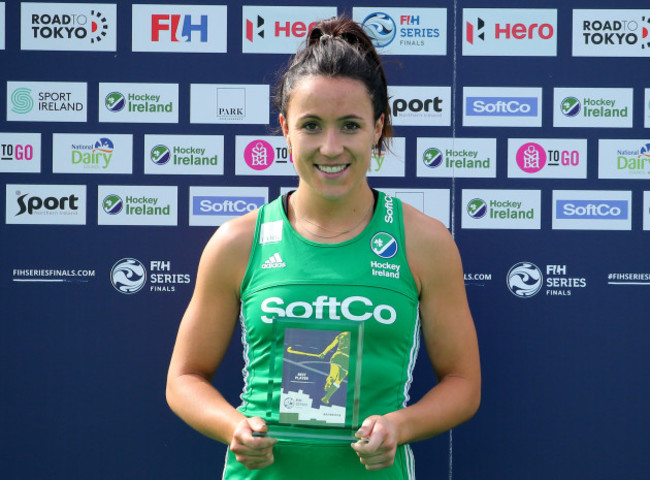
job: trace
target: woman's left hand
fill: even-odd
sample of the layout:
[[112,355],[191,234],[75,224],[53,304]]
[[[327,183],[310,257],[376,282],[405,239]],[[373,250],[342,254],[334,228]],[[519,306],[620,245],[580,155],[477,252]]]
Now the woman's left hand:
[[377,470],[389,467],[393,465],[398,444],[398,437],[396,425],[384,416],[375,415],[367,418],[359,429],[356,434],[359,440],[351,445],[356,452],[361,462],[367,470]]

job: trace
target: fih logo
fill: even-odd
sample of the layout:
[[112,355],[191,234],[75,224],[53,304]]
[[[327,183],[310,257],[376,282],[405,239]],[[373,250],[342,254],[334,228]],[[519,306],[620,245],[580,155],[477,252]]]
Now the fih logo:
[[393,41],[397,33],[397,28],[395,22],[388,14],[381,12],[374,12],[366,17],[363,21],[362,24],[363,29],[372,41],[373,45],[377,48],[385,47]]
[[120,213],[124,207],[124,203],[123,199],[119,196],[114,194],[110,194],[104,198],[102,203],[102,207],[105,212],[110,215],[116,215]]
[[164,145],[160,144],[153,147],[150,153],[150,157],[153,162],[157,165],[164,165],[168,163],[171,157],[171,153],[170,148]]
[[147,272],[145,266],[138,260],[134,258],[123,258],[115,263],[111,269],[110,274],[111,283],[116,290],[123,294],[132,294],[136,293],[142,289],[146,283],[147,279]]
[[250,168],[260,171],[268,168],[272,165],[275,158],[274,150],[270,143],[260,139],[261,140],[256,140],[248,144],[244,152],[244,157],[245,161]]
[[507,274],[506,281],[508,288],[512,294],[520,298],[530,298],[537,294],[541,289],[543,285],[543,275],[541,270],[534,264],[530,262],[519,262],[511,267]]
[[246,39],[252,43],[256,35],[263,39],[265,35],[264,26],[265,20],[261,16],[257,15],[256,25],[251,21],[247,19],[246,22]]
[[547,161],[547,157],[545,149],[540,145],[532,141],[521,146],[516,153],[516,160],[517,164],[521,170],[527,173],[536,173],[543,169]]
[[30,112],[33,108],[34,102],[31,96],[31,89],[25,88],[18,88],[13,91],[11,95],[12,109],[13,112],[19,114],[26,114]]
[[477,18],[476,26],[470,22],[466,22],[466,38],[467,42],[473,45],[475,37],[485,42],[485,22],[482,18]]
[[91,45],[101,41],[107,36],[109,27],[107,19],[100,11],[90,10],[90,21],[85,14],[31,14],[32,23],[31,28],[34,38],[51,39],[76,39],[81,40],[89,38]]
[[487,213],[488,209],[488,205],[484,200],[479,198],[476,198],[469,201],[466,208],[469,216],[474,219],[479,219],[484,217]]
[[580,113],[581,109],[581,104],[579,100],[575,97],[567,97],[562,100],[560,107],[561,111],[564,116],[571,117],[575,117]]
[[200,15],[200,19],[199,23],[192,23],[192,15],[168,14],[152,14],[151,19],[151,42],[160,42],[160,31],[169,31],[170,42],[191,42],[195,31],[200,34],[200,43],[208,43],[208,15]]
[[379,258],[388,259],[394,257],[398,250],[398,244],[395,238],[387,232],[378,232],[372,237],[370,243],[371,249]]
[[433,147],[426,150],[423,155],[423,162],[427,167],[431,168],[435,168],[440,166],[444,162],[444,157],[442,151],[435,147]]
[[108,110],[112,112],[118,112],[124,109],[126,102],[126,98],[122,93],[118,92],[110,92],[105,98],[105,105]]

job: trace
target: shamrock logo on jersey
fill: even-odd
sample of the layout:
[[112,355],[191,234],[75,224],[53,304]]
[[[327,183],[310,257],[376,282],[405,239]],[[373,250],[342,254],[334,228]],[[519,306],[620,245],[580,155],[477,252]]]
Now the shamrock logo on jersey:
[[397,252],[398,248],[398,244],[395,238],[387,232],[379,232],[372,237],[371,242],[371,250],[378,256],[384,259],[392,258]]

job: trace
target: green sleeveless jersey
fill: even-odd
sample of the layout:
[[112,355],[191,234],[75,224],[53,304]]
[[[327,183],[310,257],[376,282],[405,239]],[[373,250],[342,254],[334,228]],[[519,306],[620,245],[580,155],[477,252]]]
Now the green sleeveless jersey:
[[[403,408],[408,402],[413,369],[418,352],[420,335],[417,288],[406,258],[402,209],[400,200],[378,191],[377,204],[372,219],[361,234],[347,241],[333,244],[316,243],[300,236],[289,223],[280,198],[262,207],[259,212],[251,254],[241,288],[242,315],[241,320],[245,362],[241,412],[250,417],[259,416],[271,423],[277,420],[277,411],[268,419],[268,387],[274,336],[273,322],[279,319],[305,319],[318,325],[334,325],[342,320],[363,323],[359,412],[359,422],[372,415],[381,415]],[[349,445],[311,445],[305,441],[300,444],[278,444],[274,447],[275,463],[259,472],[259,477],[239,464],[229,452],[224,479],[255,478],[273,479],[299,478],[287,476],[287,472],[297,472],[300,464],[305,464],[305,478],[355,479],[366,474],[376,479],[412,479],[413,465],[409,446],[399,447],[394,467],[377,472],[367,472]],[[316,358],[320,351],[303,351],[315,358],[314,371],[321,369],[323,383],[328,373],[326,368],[320,366],[336,365],[339,378],[329,377],[336,386],[345,381],[344,356],[339,345],[323,359]],[[328,467],[320,472],[315,466],[314,455],[318,455]]]

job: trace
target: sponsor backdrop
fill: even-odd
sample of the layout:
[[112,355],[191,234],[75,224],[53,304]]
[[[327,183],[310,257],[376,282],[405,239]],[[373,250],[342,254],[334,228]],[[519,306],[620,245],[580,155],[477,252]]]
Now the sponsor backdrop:
[[[385,58],[396,134],[391,152],[373,156],[369,174],[371,184],[440,219],[454,234],[463,256],[467,289],[481,344],[484,379],[483,405],[474,420],[434,439],[414,445],[419,479],[647,479],[650,418],[647,410],[650,288],[650,84],[648,80],[650,12],[647,1],[586,0],[517,2],[439,2],[427,9],[420,2],[350,1],[310,3],[288,0],[275,7],[237,2],[113,2],[98,3],[0,2],[0,171],[3,181],[0,238],[1,476],[10,479],[62,478],[219,478],[225,448],[189,429],[168,410],[164,398],[166,370],[178,323],[191,294],[200,252],[215,228],[296,186],[296,177],[269,98],[276,75],[316,19],[346,12],[364,25]],[[231,402],[239,403],[242,357],[237,332],[216,382]],[[411,396],[417,400],[435,379],[422,352]]]

